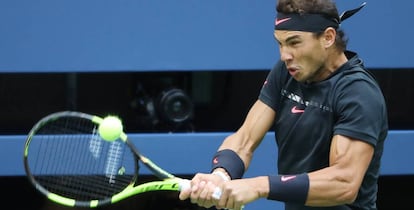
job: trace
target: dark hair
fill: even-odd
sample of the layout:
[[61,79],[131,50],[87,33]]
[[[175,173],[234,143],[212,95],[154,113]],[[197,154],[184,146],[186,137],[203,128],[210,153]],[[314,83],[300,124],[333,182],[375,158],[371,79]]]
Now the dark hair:
[[[328,17],[335,19],[339,22],[340,18],[336,5],[332,0],[278,0],[276,8],[277,12],[284,13],[312,14],[322,14]],[[343,51],[346,50],[348,39],[345,35],[345,33],[342,29],[338,28],[336,38],[335,44],[337,48]],[[318,37],[322,35],[322,32],[318,33],[315,33],[315,36]]]

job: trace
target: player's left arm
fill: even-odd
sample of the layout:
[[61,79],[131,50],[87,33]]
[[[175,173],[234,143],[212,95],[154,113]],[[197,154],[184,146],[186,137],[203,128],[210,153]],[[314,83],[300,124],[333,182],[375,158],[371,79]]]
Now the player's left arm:
[[309,190],[306,202],[306,205],[313,206],[327,206],[352,203],[356,198],[363,179],[374,153],[374,147],[366,142],[357,139],[353,139],[342,135],[335,135],[332,140],[330,151],[330,163],[329,167],[309,173]]
[[[376,145],[380,139],[380,133],[384,128],[383,124],[386,119],[385,113],[386,109],[385,102],[378,86],[371,77],[366,77],[367,74],[354,74],[349,76],[350,79],[338,84],[335,98],[337,99],[334,106],[339,116],[337,124],[334,129],[336,133],[331,140],[329,159],[329,166],[325,168],[312,172],[308,173],[309,179],[309,187],[306,204],[312,206],[327,206],[351,203],[355,201],[362,182],[369,166],[373,158]],[[349,132],[349,136],[344,134]]]
[[[355,200],[367,169],[373,156],[374,150],[373,146],[363,141],[336,134],[332,139],[330,151],[330,164],[328,167],[308,173],[309,181],[309,188],[306,201],[306,205],[311,206],[333,206],[351,203]],[[226,208],[231,207],[238,206],[242,203],[246,204],[260,197],[264,198],[268,197],[270,188],[268,178],[265,176],[253,177],[253,178],[234,180],[225,184],[222,197],[217,206]],[[255,189],[253,192],[251,189]]]

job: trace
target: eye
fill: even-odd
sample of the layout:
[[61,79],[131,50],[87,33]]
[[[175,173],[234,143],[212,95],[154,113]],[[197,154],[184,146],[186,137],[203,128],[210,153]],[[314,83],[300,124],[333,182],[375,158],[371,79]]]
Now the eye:
[[298,46],[301,42],[298,40],[293,40],[287,43],[287,44],[292,47]]

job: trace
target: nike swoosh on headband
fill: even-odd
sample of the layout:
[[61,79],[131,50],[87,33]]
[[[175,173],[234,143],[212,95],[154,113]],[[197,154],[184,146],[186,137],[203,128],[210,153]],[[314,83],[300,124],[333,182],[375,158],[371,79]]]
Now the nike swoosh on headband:
[[275,20],[275,24],[276,26],[291,19],[292,18],[284,18],[282,19],[277,19]]

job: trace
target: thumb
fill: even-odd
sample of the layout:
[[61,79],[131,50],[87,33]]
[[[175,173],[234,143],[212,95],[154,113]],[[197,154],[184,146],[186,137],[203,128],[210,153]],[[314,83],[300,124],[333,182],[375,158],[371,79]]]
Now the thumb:
[[190,180],[184,179],[182,181],[181,179],[179,183],[180,187],[180,191],[179,198],[180,200],[184,200],[188,199],[191,193],[191,184]]

